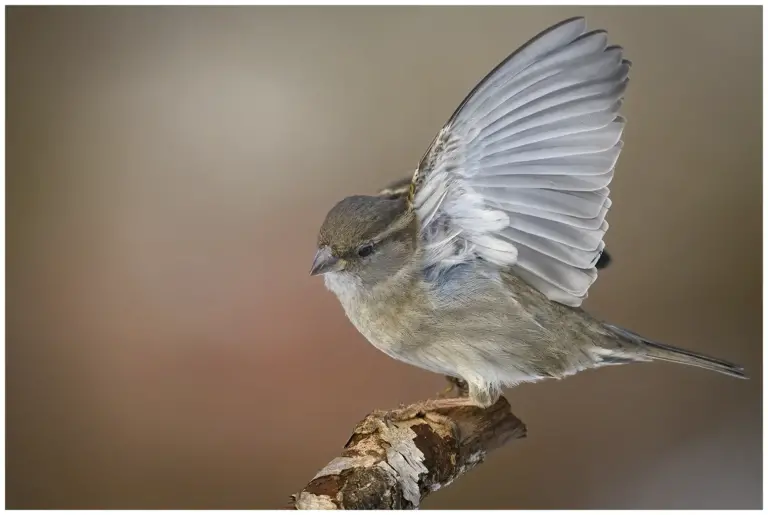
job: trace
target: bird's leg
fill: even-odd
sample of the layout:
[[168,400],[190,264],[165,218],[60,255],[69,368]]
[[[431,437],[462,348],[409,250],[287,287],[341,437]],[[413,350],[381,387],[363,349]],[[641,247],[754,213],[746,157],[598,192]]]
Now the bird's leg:
[[449,386],[444,390],[438,394],[438,398],[445,398],[455,390],[457,391],[457,397],[467,397],[469,394],[469,389],[468,384],[463,380],[454,376],[444,375],[449,384]]

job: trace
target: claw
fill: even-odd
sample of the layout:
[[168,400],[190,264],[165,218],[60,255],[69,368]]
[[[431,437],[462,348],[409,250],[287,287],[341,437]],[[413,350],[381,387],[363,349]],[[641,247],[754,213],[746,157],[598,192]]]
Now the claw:
[[455,390],[456,390],[456,397],[467,397],[469,393],[467,383],[461,379],[451,376],[446,375],[445,377],[449,384],[449,386],[444,390],[438,394],[438,398],[445,398]]
[[441,391],[436,395],[440,398],[444,398],[446,397],[453,392],[454,388],[454,386],[453,385],[449,385],[443,390]]

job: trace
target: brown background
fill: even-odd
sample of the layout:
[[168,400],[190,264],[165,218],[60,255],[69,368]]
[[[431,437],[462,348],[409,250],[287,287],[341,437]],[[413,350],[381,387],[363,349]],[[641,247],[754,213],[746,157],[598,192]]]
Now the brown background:
[[426,398],[443,387],[442,378],[391,360],[363,341],[319,279],[307,276],[317,230],[327,209],[344,195],[369,192],[410,172],[437,130],[468,90],[502,58],[540,30],[564,18],[584,13],[592,28],[606,28],[634,63],[626,105],[625,150],[614,182],[607,244],[616,261],[595,286],[586,307],[596,314],[653,338],[744,363],[753,379],[749,382],[667,364],[616,367],[584,373],[565,381],[522,386],[508,393],[515,410],[529,425],[530,437],[491,456],[486,464],[424,503],[428,508],[757,508],[761,506],[761,56],[761,8],[9,8],[7,12],[7,184],[8,198],[7,496],[11,508],[278,508],[340,449],[354,424],[370,410]]

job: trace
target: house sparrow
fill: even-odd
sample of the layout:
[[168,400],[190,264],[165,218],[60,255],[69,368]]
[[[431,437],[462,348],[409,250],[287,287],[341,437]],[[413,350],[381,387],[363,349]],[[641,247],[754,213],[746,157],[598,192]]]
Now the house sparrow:
[[584,18],[573,18],[545,30],[499,64],[473,89],[438,133],[410,179],[398,181],[373,196],[348,196],[331,209],[319,231],[318,248],[310,273],[324,276],[326,286],[337,296],[351,322],[377,348],[397,360],[462,381],[468,389],[468,397],[438,401],[446,404],[488,407],[497,401],[503,387],[550,378],[563,378],[583,370],[605,366],[658,360],[695,366],[741,378],[746,376],[738,365],[646,339],[636,333],[595,319],[580,307],[606,258],[603,237],[608,227],[605,217],[611,204],[608,187],[622,147],[621,136],[625,121],[619,114],[631,67],[619,46],[609,46],[605,31],[587,31]]

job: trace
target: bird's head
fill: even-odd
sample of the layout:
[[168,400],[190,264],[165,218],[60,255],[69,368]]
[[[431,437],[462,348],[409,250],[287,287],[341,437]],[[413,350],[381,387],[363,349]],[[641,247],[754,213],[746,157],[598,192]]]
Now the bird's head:
[[317,242],[318,248],[309,274],[350,275],[367,285],[372,286],[392,276],[410,262],[415,248],[415,219],[404,198],[386,198],[379,196],[350,196],[337,203],[328,213],[320,229]]

